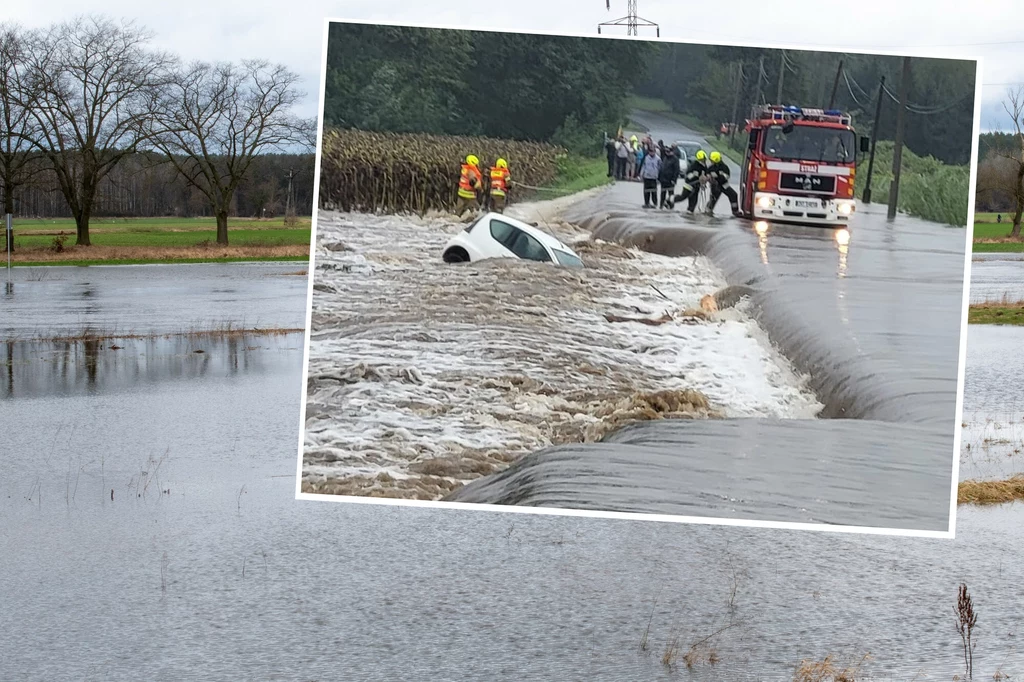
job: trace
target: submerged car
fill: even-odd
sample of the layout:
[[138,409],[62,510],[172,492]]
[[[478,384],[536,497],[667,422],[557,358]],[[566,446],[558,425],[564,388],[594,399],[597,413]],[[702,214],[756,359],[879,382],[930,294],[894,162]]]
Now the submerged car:
[[491,212],[482,214],[448,242],[443,251],[443,260],[448,263],[472,262],[490,258],[517,258],[568,266],[583,267],[582,261],[573,250],[552,236],[534,226],[498,213]]
[[680,140],[673,143],[679,152],[680,163],[685,169],[685,165],[694,159],[697,151],[703,148],[703,144],[699,141],[695,140]]

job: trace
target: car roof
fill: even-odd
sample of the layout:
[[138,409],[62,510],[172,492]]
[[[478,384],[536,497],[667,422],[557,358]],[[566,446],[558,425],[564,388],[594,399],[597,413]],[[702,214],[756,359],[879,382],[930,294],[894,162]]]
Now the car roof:
[[492,212],[483,216],[488,219],[498,219],[506,222],[522,230],[535,238],[547,247],[557,249],[574,253],[571,248],[561,242],[556,238],[540,229],[529,224],[503,214]]

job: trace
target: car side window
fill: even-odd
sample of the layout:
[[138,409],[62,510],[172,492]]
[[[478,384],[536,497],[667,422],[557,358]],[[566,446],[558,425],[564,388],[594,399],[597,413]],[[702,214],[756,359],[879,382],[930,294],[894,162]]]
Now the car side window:
[[514,253],[521,258],[534,261],[547,262],[551,260],[546,248],[537,240],[521,230],[516,230],[518,234],[515,241],[510,249]]
[[510,249],[516,235],[520,231],[509,224],[499,220],[493,219],[490,222],[490,234],[497,242]]

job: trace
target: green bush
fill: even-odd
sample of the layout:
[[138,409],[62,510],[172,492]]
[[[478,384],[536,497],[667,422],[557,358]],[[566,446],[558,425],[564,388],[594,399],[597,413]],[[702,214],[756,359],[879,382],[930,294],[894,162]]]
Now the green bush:
[[[921,157],[904,147],[902,155],[902,164],[898,203],[899,210],[926,220],[957,226],[966,226],[970,191],[970,169],[966,166],[953,166],[944,164],[931,156]],[[888,201],[890,185],[893,179],[892,168],[894,145],[893,141],[878,141],[871,185],[873,199],[881,204]],[[866,177],[868,159],[866,155],[861,160],[858,167],[858,179]],[[858,187],[858,196],[862,193],[862,187]]]

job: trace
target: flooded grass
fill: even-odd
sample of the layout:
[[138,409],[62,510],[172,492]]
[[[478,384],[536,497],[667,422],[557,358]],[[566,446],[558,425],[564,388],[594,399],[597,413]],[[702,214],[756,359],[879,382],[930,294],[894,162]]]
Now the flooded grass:
[[841,663],[834,655],[830,654],[820,661],[810,660],[803,660],[794,673],[793,682],[855,682],[865,662],[870,661],[870,654],[866,654],[856,663]]
[[[25,342],[84,342],[165,338],[227,338],[251,336],[282,336],[306,332],[304,328],[293,328],[271,327],[265,328],[240,326],[230,322],[210,327],[185,329],[175,332],[139,332],[131,331],[83,329],[79,331],[56,334],[41,332],[35,335],[19,336],[0,339],[2,343]],[[116,351],[120,347],[111,347]]]
[[1016,475],[1008,479],[987,481],[979,480],[969,480],[960,482],[958,488],[958,504],[985,505],[995,505],[1024,500],[1024,475]]

